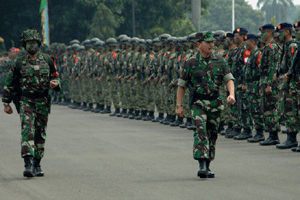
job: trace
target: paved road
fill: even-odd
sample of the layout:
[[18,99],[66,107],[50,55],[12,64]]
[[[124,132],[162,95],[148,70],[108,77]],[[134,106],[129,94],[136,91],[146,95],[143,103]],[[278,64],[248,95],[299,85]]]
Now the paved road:
[[[198,163],[192,159],[192,132],[178,128],[147,122],[111,117],[104,115],[74,110],[60,106],[53,106],[48,125],[45,157],[42,162],[42,168],[45,173],[45,177],[28,179],[22,177],[23,167],[23,161],[20,157],[20,127],[19,116],[15,113],[9,116],[0,111],[0,200],[30,200],[34,199],[43,200],[90,200],[107,199],[136,200],[151,199],[155,200],[222,199],[286,199],[300,199],[300,174],[299,153],[294,153],[289,150],[278,150],[274,147],[262,147],[257,144],[250,144],[244,141],[230,140],[220,136],[217,142],[217,152],[216,159],[212,164],[211,168],[216,174],[216,178],[203,180],[196,177],[198,169]],[[287,137],[280,133],[280,140],[284,141]]]

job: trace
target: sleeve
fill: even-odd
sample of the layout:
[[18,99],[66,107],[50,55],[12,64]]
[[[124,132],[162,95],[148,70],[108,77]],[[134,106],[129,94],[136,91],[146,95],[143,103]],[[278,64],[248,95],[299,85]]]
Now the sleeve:
[[223,59],[223,80],[225,84],[230,80],[234,80],[234,78],[231,72],[230,71],[229,66],[225,59]]
[[10,64],[8,74],[5,82],[4,87],[2,98],[2,102],[7,103],[11,103],[12,99],[12,93],[14,92],[17,79],[17,69],[16,62],[14,62]]
[[191,62],[189,59],[188,61],[184,62],[184,64],[182,68],[181,74],[181,78],[179,78],[178,82],[178,86],[180,86],[184,88],[188,87],[187,86],[187,82],[189,81],[190,77],[190,72],[189,74],[191,67],[189,66]]

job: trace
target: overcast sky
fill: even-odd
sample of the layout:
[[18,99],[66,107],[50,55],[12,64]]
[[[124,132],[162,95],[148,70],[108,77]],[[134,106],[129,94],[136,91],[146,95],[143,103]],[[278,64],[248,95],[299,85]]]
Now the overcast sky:
[[[256,5],[258,1],[259,0],[245,0],[249,2],[249,5],[250,3],[255,10],[257,8]],[[300,0],[293,0],[293,1],[295,5],[299,5],[300,4]]]

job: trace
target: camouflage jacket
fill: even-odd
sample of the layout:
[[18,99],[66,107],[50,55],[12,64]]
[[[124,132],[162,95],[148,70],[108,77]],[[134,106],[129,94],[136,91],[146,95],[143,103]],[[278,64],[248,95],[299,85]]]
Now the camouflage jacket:
[[275,73],[276,66],[279,60],[279,48],[277,44],[272,40],[270,43],[265,45],[263,51],[262,50],[262,55],[259,67],[260,71],[260,86],[266,88],[269,84],[269,86],[274,87],[276,84],[273,79],[274,71]]
[[241,86],[242,83],[244,78],[244,68],[246,63],[246,59],[249,57],[250,53],[246,48],[245,43],[240,47],[239,47],[236,53],[236,54],[232,59],[232,73],[233,75],[236,79],[236,84],[239,86]]
[[285,43],[283,46],[282,54],[281,54],[279,62],[281,62],[280,63],[277,69],[277,76],[283,75],[288,72],[289,68],[292,64],[294,56],[295,53],[297,49],[297,45],[296,41],[292,40],[290,41]]
[[259,75],[259,65],[261,57],[261,53],[259,49],[257,47],[251,52],[246,64],[244,73],[245,75],[245,79],[243,79],[243,84],[246,84],[247,86],[248,91],[251,92],[255,93],[258,92],[257,88],[258,88],[260,76]]
[[55,80],[59,83],[59,86],[54,89],[57,91],[59,91],[61,87],[59,78],[58,77],[58,73],[54,65],[54,61],[48,55],[38,52],[37,60],[31,61],[28,55],[20,57],[15,60],[10,67],[7,78],[5,84],[2,98],[2,102],[9,103],[12,101],[12,94],[18,90],[22,93],[43,93],[47,92],[50,88],[50,81]]

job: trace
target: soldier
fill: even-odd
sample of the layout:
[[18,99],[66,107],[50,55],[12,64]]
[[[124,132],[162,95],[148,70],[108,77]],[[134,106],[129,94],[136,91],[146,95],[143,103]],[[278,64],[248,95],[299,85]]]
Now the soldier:
[[214,52],[215,54],[219,54],[220,56],[225,57],[226,55],[226,51],[225,53],[223,44],[224,43],[226,38],[225,35],[226,34],[225,31],[221,30],[218,30],[213,32],[213,36],[215,39],[215,43]]
[[87,104],[88,103],[84,102],[84,95],[82,79],[82,72],[85,66],[84,56],[85,51],[85,47],[83,46],[78,46],[77,50],[78,52],[78,59],[75,66],[76,74],[76,79],[75,79],[77,86],[77,94],[78,102],[80,102],[78,107],[76,108],[80,110],[87,108]]
[[287,128],[287,140],[281,144],[277,144],[276,147],[280,149],[285,149],[299,146],[297,141],[296,136],[299,130],[298,123],[299,120],[297,113],[299,108],[298,107],[298,99],[296,87],[296,83],[294,83],[295,79],[292,79],[291,89],[288,81],[284,81],[284,76],[292,65],[295,54],[297,47],[297,43],[292,38],[292,24],[286,23],[282,23],[277,26],[279,33],[279,39],[284,42],[283,50],[279,60],[279,64],[274,75],[274,80],[279,82],[281,97],[281,104],[280,108],[282,113],[283,119]]
[[296,37],[295,38],[298,42],[299,44],[300,40],[300,20],[298,23],[297,21],[294,25],[294,27],[296,31]]
[[244,127],[244,131],[248,133],[252,130],[250,128],[251,124],[247,124],[249,117],[249,112],[243,113],[242,114],[242,110],[246,110],[248,105],[242,102],[247,98],[246,94],[242,92],[242,84],[243,70],[245,65],[245,61],[249,56],[249,52],[250,51],[246,50],[246,46],[244,42],[245,36],[247,35],[248,31],[244,28],[238,28],[233,31],[234,36],[234,40],[236,44],[238,49],[235,55],[236,56],[232,58],[232,71],[233,75],[235,78],[236,97],[237,103],[233,106],[231,107],[231,111],[233,116],[236,120],[233,126],[234,127],[234,131],[233,131],[229,134],[225,135],[226,138],[233,138],[241,134],[241,130],[243,126]]
[[225,60],[222,58],[213,54],[214,40],[212,32],[205,32],[197,34],[199,52],[185,63],[183,69],[181,78],[178,83],[176,114],[183,116],[182,100],[184,91],[186,87],[190,87],[192,99],[190,101],[191,108],[193,116],[193,122],[196,128],[194,131],[194,144],[193,153],[194,159],[199,161],[200,169],[197,175],[201,178],[214,177],[214,175],[209,168],[210,162],[214,160],[215,156],[215,147],[217,138],[218,128],[220,121],[220,115],[223,108],[222,97],[220,96],[219,89],[223,81],[226,83],[230,94],[226,100],[231,104],[235,102],[234,93],[234,85],[232,80],[234,79]]
[[260,63],[259,67],[260,71],[260,90],[259,92],[262,97],[262,110],[264,117],[265,121],[265,125],[267,126],[269,132],[269,136],[265,142],[264,140],[264,136],[260,131],[252,138],[248,139],[248,142],[255,142],[264,141],[259,143],[262,145],[275,145],[279,143],[278,132],[280,130],[279,123],[277,106],[278,100],[277,94],[278,92],[278,87],[277,82],[273,80],[273,76],[276,68],[276,65],[279,60],[279,48],[273,39],[275,31],[275,27],[271,24],[266,24],[260,28],[262,35],[261,39],[265,44],[264,49],[263,49]]
[[[223,45],[224,45],[224,49],[228,50],[227,51],[227,55],[226,53],[225,59],[227,62],[231,71],[232,67],[232,59],[235,55],[237,51],[236,43],[234,41],[234,37],[233,33],[229,32],[225,34],[226,39]],[[231,107],[225,100],[224,103],[224,109],[222,112],[222,118],[224,119],[224,123],[227,122],[228,124],[228,126],[226,130],[220,130],[220,134],[223,135],[227,135],[231,133],[234,129],[233,128],[233,124],[235,120],[231,114]],[[226,93],[222,95],[227,95],[227,91],[225,87],[226,86],[224,86]],[[223,99],[225,99],[225,96],[223,96]]]
[[246,50],[250,50],[250,55],[245,66],[243,75],[245,74],[242,81],[243,83],[242,87],[242,91],[246,93],[247,98],[244,100],[249,101],[245,104],[251,105],[248,110],[243,110],[244,114],[248,112],[250,117],[248,118],[250,121],[246,123],[251,125],[249,132],[245,131],[233,139],[242,140],[252,138],[252,132],[251,132],[253,125],[254,120],[254,126],[256,130],[256,135],[263,135],[264,123],[260,107],[261,105],[261,97],[259,94],[259,72],[258,74],[259,68],[258,68],[260,61],[261,57],[261,53],[257,46],[258,42],[258,37],[253,34],[248,34],[245,39],[246,39]]
[[23,177],[44,176],[43,172],[41,169],[40,162],[44,155],[44,148],[45,144],[48,115],[50,112],[51,98],[48,94],[50,88],[56,91],[60,91],[60,84],[57,71],[54,65],[54,60],[46,54],[39,52],[39,48],[41,45],[41,39],[38,32],[35,30],[25,30],[21,36],[21,44],[23,48],[25,48],[28,54],[17,59],[12,65],[8,73],[8,77],[5,85],[2,100],[4,104],[4,112],[11,115],[13,111],[9,104],[13,99],[13,93],[17,93],[14,96],[14,102],[16,105],[18,112],[20,111],[22,141],[21,142],[21,155],[25,163],[25,170],[23,173]]

